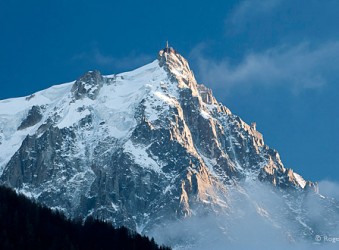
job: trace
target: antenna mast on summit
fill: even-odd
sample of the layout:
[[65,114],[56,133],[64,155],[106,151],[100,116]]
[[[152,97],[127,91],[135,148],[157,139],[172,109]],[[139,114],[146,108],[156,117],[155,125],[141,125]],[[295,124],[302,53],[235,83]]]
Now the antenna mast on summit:
[[166,44],[166,49],[170,48],[169,47],[169,44],[167,39]]

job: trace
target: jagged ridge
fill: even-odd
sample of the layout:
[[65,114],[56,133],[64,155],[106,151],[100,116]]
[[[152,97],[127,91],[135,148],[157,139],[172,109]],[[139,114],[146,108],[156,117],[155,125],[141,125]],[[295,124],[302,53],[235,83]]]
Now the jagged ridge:
[[[187,61],[171,47],[160,51],[157,60],[136,70],[122,74],[103,76],[97,71],[88,72],[77,81],[53,87],[28,97],[0,101],[0,163],[1,183],[17,189],[29,196],[49,206],[63,211],[71,217],[95,215],[111,221],[116,225],[123,225],[146,233],[156,224],[170,220],[198,214],[202,211],[232,213],[232,202],[229,195],[243,182],[254,182],[258,180],[270,183],[279,190],[306,194],[310,190],[317,191],[317,185],[284,167],[277,151],[265,145],[261,133],[243,121],[215,99],[210,89],[197,83]],[[309,229],[309,234],[315,233]]]

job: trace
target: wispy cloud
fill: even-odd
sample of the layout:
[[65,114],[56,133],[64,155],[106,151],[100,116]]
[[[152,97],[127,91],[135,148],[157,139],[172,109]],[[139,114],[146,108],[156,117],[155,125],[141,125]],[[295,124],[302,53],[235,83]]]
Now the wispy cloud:
[[319,192],[323,195],[328,197],[337,199],[339,202],[339,183],[327,180],[323,180],[318,183],[319,187]]
[[244,0],[239,3],[234,9],[227,20],[227,22],[237,26],[243,25],[248,22],[252,20],[260,15],[265,14],[270,12],[279,6],[282,1],[283,0]]
[[80,61],[84,60],[93,64],[104,67],[109,67],[116,70],[126,70],[141,66],[151,61],[152,60],[152,56],[145,54],[137,54],[133,52],[123,57],[115,57],[115,56],[102,53],[98,48],[94,48],[88,52],[84,52],[74,56],[72,59],[74,61]]
[[338,230],[336,226],[339,216],[334,208],[331,212],[328,206],[331,202],[321,199],[316,195],[308,195],[304,198],[298,197],[304,199],[299,208],[304,213],[296,217],[295,210],[299,202],[294,202],[283,196],[272,187],[264,183],[257,182],[255,183],[240,183],[242,190],[229,188],[227,195],[224,199],[230,202],[230,210],[225,213],[209,213],[205,211],[201,214],[196,210],[193,216],[180,220],[169,222],[164,225],[157,225],[148,233],[158,241],[157,242],[172,246],[176,249],[184,249],[183,244],[186,248],[202,250],[209,249],[224,250],[226,245],[228,249],[235,249],[239,250],[250,249],[293,249],[297,250],[322,249],[335,249],[338,247],[331,244],[326,244],[325,240],[317,243],[314,239],[301,237],[302,232],[307,232],[305,225],[312,226],[322,237],[324,232],[333,237],[338,237]]
[[337,70],[336,66],[339,62],[339,41],[327,43],[315,47],[307,43],[303,43],[293,46],[283,46],[271,48],[261,52],[254,52],[246,54],[239,64],[231,64],[228,58],[217,60],[207,57],[204,52],[207,45],[199,45],[191,52],[190,56],[194,65],[197,69],[199,79],[203,82],[207,83],[214,89],[222,89],[230,92],[233,88],[242,87],[250,88],[260,86],[272,87],[281,86],[286,87],[296,94],[305,89],[316,89],[326,85]]

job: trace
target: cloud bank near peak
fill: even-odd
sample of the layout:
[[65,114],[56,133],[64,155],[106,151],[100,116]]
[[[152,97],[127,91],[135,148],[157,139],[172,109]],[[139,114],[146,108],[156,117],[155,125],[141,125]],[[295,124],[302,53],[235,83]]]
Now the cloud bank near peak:
[[223,90],[229,93],[232,89],[245,87],[249,88],[258,87],[282,87],[287,88],[294,93],[298,93],[306,89],[318,89],[326,85],[333,79],[336,66],[339,62],[339,41],[320,44],[322,45],[314,46],[308,43],[302,43],[292,46],[281,46],[270,48],[261,52],[251,52],[246,54],[238,64],[231,64],[227,57],[217,60],[205,55],[206,44],[201,44],[195,47],[190,53],[190,57],[197,72],[198,79],[204,83],[208,83],[214,90]]

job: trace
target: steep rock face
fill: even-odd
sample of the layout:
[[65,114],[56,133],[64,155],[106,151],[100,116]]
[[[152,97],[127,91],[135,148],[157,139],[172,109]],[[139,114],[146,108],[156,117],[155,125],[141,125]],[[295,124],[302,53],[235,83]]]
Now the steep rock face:
[[[72,217],[93,215],[111,221],[116,225],[124,225],[142,232],[147,232],[156,224],[206,212],[232,214],[234,210],[230,192],[245,193],[241,188],[241,182],[254,182],[258,180],[269,183],[286,196],[290,190],[298,196],[305,196],[309,191],[317,189],[316,183],[306,181],[299,175],[284,167],[277,152],[264,144],[262,134],[256,130],[255,125],[248,125],[215,99],[210,89],[197,83],[187,61],[171,47],[160,51],[157,60],[141,68],[122,74],[103,76],[97,71],[89,72],[75,82],[53,87],[37,93],[31,97],[0,101],[0,171],[2,183],[14,188],[51,207],[60,209]],[[298,225],[305,228],[311,227],[302,220]],[[285,209],[296,211],[290,207],[287,201]],[[298,209],[302,207],[302,202],[295,205]],[[312,235],[315,231],[309,230],[307,234]],[[12,129],[13,125],[20,130]]]
[[18,130],[21,130],[34,125],[40,122],[43,117],[41,113],[42,113],[41,108],[38,106],[32,106],[32,107],[29,111],[27,116],[22,122],[18,128]]

